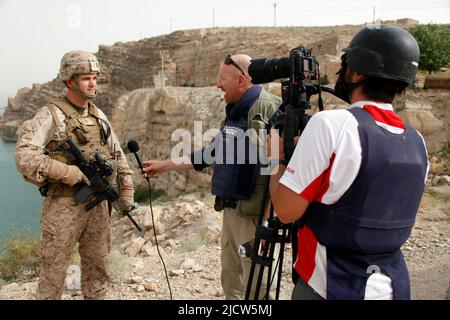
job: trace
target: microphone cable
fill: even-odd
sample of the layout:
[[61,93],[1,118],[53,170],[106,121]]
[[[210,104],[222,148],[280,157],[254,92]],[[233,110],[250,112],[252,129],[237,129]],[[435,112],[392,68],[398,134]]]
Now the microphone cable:
[[[146,180],[147,180],[149,193],[148,194],[148,198],[151,215],[153,227],[154,235],[155,242],[158,254],[163,266],[167,283],[169,291],[170,296],[170,300],[173,300],[173,297],[171,288],[168,275],[166,266],[163,258],[160,252],[159,247],[159,246],[156,234],[156,226],[154,221],[154,217],[152,205],[152,194],[150,181],[148,176],[145,176]],[[141,170],[143,170],[142,167]]]
[[151,187],[150,180],[148,176],[144,171],[142,162],[137,152],[139,151],[139,144],[134,140],[130,140],[127,145],[129,151],[134,154],[139,167],[145,179],[147,180],[149,193],[148,194],[148,199],[151,215],[153,227],[154,235],[155,242],[158,254],[163,266],[168,287],[170,296],[170,300],[173,300],[173,297],[171,288],[168,275],[166,266],[163,258],[160,252],[156,232],[156,227],[154,219],[154,215],[152,205],[152,192]]

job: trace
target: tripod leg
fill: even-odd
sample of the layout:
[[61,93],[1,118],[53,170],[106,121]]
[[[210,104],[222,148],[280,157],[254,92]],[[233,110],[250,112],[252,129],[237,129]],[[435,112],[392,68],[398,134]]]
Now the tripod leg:
[[[256,261],[252,259],[252,262],[249,275],[246,291],[245,298],[245,300],[249,300],[249,296],[250,296],[253,279],[255,271],[256,263]],[[260,241],[257,238],[255,242]]]
[[272,242],[269,244],[270,248],[269,246],[270,254],[269,252],[270,263],[269,263],[267,276],[266,289],[265,295],[263,298],[263,300],[269,300],[269,297],[271,285],[272,266],[273,264],[273,250],[275,243],[276,242]]
[[281,286],[281,282],[283,263],[283,258],[284,254],[281,253],[284,253],[285,243],[283,242],[281,243],[280,244],[280,253],[278,261],[279,261],[278,272],[277,284],[276,291],[276,295],[275,299],[278,300],[279,300],[279,295]]
[[284,252],[286,241],[284,240],[288,239],[290,239],[290,227],[287,227],[288,229],[284,228],[283,227],[282,239],[280,242],[279,266],[278,273],[277,283],[276,296],[276,300],[279,300],[279,296],[281,285],[282,270],[283,266],[284,256]]
[[[259,272],[258,277],[257,284],[255,289],[254,300],[259,300],[259,294],[261,287],[262,282],[264,273],[265,265],[263,262],[259,267]],[[265,258],[267,257],[268,250],[268,246],[266,245],[263,251],[262,257]],[[269,268],[271,268],[271,261],[269,264]]]
[[[275,238],[274,240],[270,242],[270,246],[269,248],[270,252],[269,256],[270,262],[268,268],[267,280],[266,289],[266,293],[264,297],[264,300],[269,300],[270,296],[270,290],[272,286],[273,277],[272,276],[273,268],[274,254],[276,250],[276,244],[277,242]],[[275,271],[277,267],[277,263],[275,266]]]
[[[261,225],[263,220],[264,216],[265,207],[269,193],[270,180],[267,180],[264,190],[263,196],[261,200],[261,204],[259,209],[258,224],[256,225]],[[255,259],[252,256],[252,263],[248,280],[246,292],[245,296],[245,300],[248,300],[250,296],[253,280],[254,275],[255,271],[256,263]],[[255,236],[255,240],[253,250],[253,254],[256,256],[260,255],[259,254],[259,248],[261,239]],[[257,293],[259,294],[260,287],[260,283],[256,288],[258,291]]]

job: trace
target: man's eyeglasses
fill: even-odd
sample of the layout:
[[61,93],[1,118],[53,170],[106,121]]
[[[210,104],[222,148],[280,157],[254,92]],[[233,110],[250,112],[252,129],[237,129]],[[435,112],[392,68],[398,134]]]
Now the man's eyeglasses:
[[239,66],[231,57],[231,55],[227,55],[225,58],[224,63],[226,65],[231,65],[235,66],[245,77],[245,73],[244,72]]

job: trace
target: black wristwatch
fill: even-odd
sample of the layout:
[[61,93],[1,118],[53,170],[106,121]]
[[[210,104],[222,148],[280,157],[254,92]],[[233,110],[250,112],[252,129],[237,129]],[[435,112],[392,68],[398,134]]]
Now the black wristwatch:
[[288,162],[286,160],[282,159],[278,159],[279,164],[282,165],[286,166],[287,168]]

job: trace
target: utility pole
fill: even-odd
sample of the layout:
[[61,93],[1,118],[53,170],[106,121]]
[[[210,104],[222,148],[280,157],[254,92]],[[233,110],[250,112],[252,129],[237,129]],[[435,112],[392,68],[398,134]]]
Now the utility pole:
[[375,19],[376,7],[373,7],[373,23],[375,23]]
[[274,27],[276,27],[276,8],[277,4],[275,2],[274,4]]
[[212,12],[213,29],[215,26],[215,10],[213,7]]

